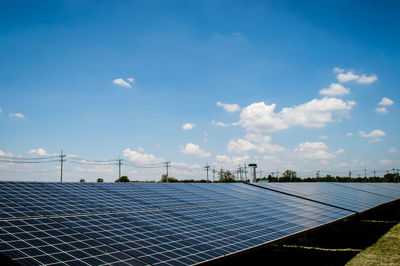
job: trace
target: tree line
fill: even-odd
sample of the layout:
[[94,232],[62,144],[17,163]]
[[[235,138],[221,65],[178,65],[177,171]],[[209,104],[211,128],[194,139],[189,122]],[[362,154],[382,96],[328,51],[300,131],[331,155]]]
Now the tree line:
[[[383,177],[354,177],[344,176],[346,177],[334,176],[327,174],[326,176],[316,177],[311,177],[301,178],[297,177],[296,171],[289,170],[285,170],[280,177],[275,177],[268,175],[267,177],[257,178],[257,182],[399,182],[399,172],[385,174]],[[216,183],[223,183],[246,182],[250,182],[250,179],[245,180],[240,180],[231,172],[229,170],[225,171],[221,170],[218,174],[218,179],[213,182]],[[204,179],[199,180],[191,179],[187,179],[179,180],[174,177],[170,177],[163,173],[159,182],[178,183],[204,183],[211,182]],[[122,176],[114,181],[116,182],[141,182],[139,181],[131,181],[128,176]],[[96,182],[104,182],[104,178],[98,178]],[[85,179],[81,178],[80,182],[85,182]]]

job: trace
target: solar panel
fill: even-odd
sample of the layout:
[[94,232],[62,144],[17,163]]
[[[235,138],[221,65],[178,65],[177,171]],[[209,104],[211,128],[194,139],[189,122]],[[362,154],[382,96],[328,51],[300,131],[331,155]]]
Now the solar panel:
[[7,182],[9,183],[0,182],[0,195],[16,203],[40,214],[46,216],[71,214],[92,213],[101,212],[105,211],[102,207],[96,204],[91,204],[85,201],[85,195],[83,194],[78,197],[60,189],[56,189],[48,185],[48,183],[20,182]]
[[[71,264],[125,264],[184,265],[201,263],[268,243],[347,217],[355,212],[315,202],[319,200],[356,208],[365,209],[394,199],[375,193],[370,193],[362,190],[331,184],[312,184],[308,185],[290,184],[267,184],[272,188],[316,199],[313,201],[245,184],[234,184],[170,183],[166,184],[152,183],[93,183],[89,184],[73,183],[44,183],[0,182],[0,252],[20,264],[47,264],[54,265],[62,263]],[[382,186],[382,192],[394,191]]]
[[12,259],[19,264],[24,265],[35,265],[42,264],[53,265],[63,263],[72,264],[77,263],[85,265],[97,265],[109,263],[119,263],[123,265],[146,265],[141,261],[136,259],[112,247],[68,227],[51,219],[45,218],[34,219],[0,221],[0,252],[6,256]]
[[357,189],[345,186],[339,186],[332,183],[257,183],[257,186],[275,190],[294,195],[339,207],[358,212],[364,211],[373,207],[393,200],[393,198],[384,195],[371,193]]
[[385,196],[394,199],[396,199],[400,197],[400,184],[398,183],[332,183],[341,186],[342,186],[362,191]]

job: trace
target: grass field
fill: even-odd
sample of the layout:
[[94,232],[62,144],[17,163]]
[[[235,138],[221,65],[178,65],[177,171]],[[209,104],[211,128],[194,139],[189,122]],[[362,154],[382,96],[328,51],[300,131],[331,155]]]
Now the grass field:
[[400,265],[400,223],[399,223],[383,236],[373,245],[361,252],[356,256],[348,263],[346,265],[350,266],[361,265]]

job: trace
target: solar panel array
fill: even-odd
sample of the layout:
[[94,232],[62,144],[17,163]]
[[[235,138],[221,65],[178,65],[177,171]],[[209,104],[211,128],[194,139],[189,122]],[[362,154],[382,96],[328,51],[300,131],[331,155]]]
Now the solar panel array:
[[389,183],[257,183],[257,186],[282,192],[292,195],[298,196],[323,203],[350,210],[354,212],[361,212],[384,203],[400,198],[400,185],[396,183],[387,184]]
[[400,198],[400,186],[388,186],[384,184],[369,184],[363,187],[358,184],[330,184],[324,183],[302,184],[259,184],[252,186],[247,184],[155,183],[46,183],[24,182],[0,182],[0,252],[17,263],[23,265],[41,264],[54,265],[62,264],[91,265],[119,264],[136,265],[148,264],[159,265],[192,265],[215,259],[287,237],[349,216],[357,212]]

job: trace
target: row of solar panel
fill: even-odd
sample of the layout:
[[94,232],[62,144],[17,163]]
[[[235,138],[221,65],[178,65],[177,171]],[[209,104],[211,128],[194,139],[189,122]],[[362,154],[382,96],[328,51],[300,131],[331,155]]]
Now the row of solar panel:
[[[0,220],[0,252],[21,264],[56,264],[60,263],[97,265],[110,263],[184,265],[200,263],[266,243],[340,219],[349,216],[352,212],[261,188],[242,184],[79,184],[39,183],[0,183],[2,202],[1,211],[9,215]],[[305,185],[289,184],[284,186],[285,191],[296,192],[300,195],[342,204],[343,200],[353,209],[365,209],[400,197],[400,188],[398,193],[383,195],[388,191],[395,191],[399,187],[389,188],[381,185],[373,186],[375,192],[366,192],[367,188],[356,186],[352,188],[331,184],[314,183]],[[49,218],[32,218],[46,214]],[[266,188],[272,188],[272,184],[266,184]],[[323,193],[331,195],[324,199]],[[292,186],[297,185],[298,189],[294,191]]]
[[[107,212],[141,210],[226,203],[267,199],[270,195],[249,189],[247,185],[237,184],[231,186],[220,184],[167,184],[141,183],[117,184],[41,183],[32,183],[0,182],[0,219],[8,218],[64,215]],[[388,201],[399,197],[399,184],[393,185],[382,183],[378,184],[304,183],[269,183],[257,185],[266,187],[307,198],[359,212]]]

